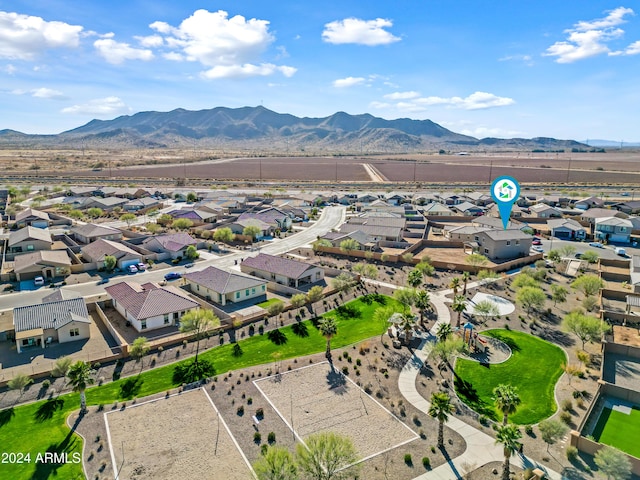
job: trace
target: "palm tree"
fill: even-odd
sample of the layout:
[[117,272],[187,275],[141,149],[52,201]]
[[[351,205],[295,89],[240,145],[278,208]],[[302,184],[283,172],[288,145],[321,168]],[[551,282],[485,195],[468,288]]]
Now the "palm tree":
[[96,373],[88,362],[77,361],[68,368],[67,377],[71,386],[72,386],[74,392],[79,392],[81,405],[80,412],[82,415],[86,410],[86,398],[85,391],[88,385],[94,384],[94,380],[93,375]]
[[516,388],[509,384],[500,384],[493,389],[493,400],[495,405],[503,414],[503,425],[506,425],[508,420],[508,415],[515,413],[518,407],[521,403],[521,399],[518,394]]
[[319,321],[318,327],[321,334],[326,338],[327,342],[326,357],[329,362],[333,368],[331,353],[331,347],[330,345],[331,339],[337,332],[337,324],[335,318],[331,317],[326,317]]
[[438,440],[438,448],[444,448],[444,423],[448,421],[448,414],[453,412],[455,410],[455,406],[451,402],[450,396],[445,392],[435,392],[432,394],[428,414],[439,421]]
[[510,480],[510,458],[515,452],[520,450],[522,444],[518,440],[523,436],[517,426],[512,424],[505,425],[499,426],[496,431],[496,443],[503,444],[504,459],[502,475],[502,480]]
[[450,337],[453,332],[450,323],[442,323],[437,327],[436,332],[436,337],[439,343],[445,340],[449,337]]
[[462,279],[464,284],[463,289],[463,294],[466,298],[467,292],[467,288],[470,277],[471,276],[469,272],[465,271],[464,273],[463,271]]
[[457,312],[457,320],[456,327],[460,327],[461,321],[461,316],[462,312],[464,312],[466,308],[467,300],[463,295],[455,295],[452,306],[453,311]]
[[430,309],[430,297],[429,293],[424,290],[419,290],[416,294],[415,305],[419,310],[420,318],[420,322],[423,326],[424,322],[423,319],[425,310]]
[[454,297],[457,296],[458,290],[460,286],[460,278],[456,277],[452,279],[449,285],[449,286],[453,291]]

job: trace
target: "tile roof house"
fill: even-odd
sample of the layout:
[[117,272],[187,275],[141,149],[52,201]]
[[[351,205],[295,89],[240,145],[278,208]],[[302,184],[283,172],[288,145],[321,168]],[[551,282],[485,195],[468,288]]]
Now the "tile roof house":
[[45,250],[51,250],[53,242],[50,233],[48,229],[36,228],[31,226],[27,226],[19,230],[10,233],[8,240],[8,252],[13,254]]
[[321,281],[324,277],[324,271],[321,267],[296,260],[261,253],[256,256],[247,258],[241,262],[241,271],[248,274],[273,282],[291,287],[298,288],[303,285],[315,283]]
[[13,308],[13,319],[17,349],[20,354],[23,349],[34,346],[43,348],[54,341],[61,343],[87,339],[90,337],[90,330],[91,320],[88,313],[85,301],[82,297],[64,300],[56,300],[39,304]]
[[146,238],[142,243],[143,247],[155,253],[167,253],[171,255],[171,258],[184,257],[187,249],[190,245],[197,246],[198,242],[187,233],[175,233],[173,234],[159,235]]
[[251,300],[254,304],[266,300],[267,282],[261,279],[235,272],[223,270],[212,266],[210,266],[203,270],[188,273],[182,276],[190,287],[191,291],[209,300],[224,306],[230,303],[237,303]]
[[242,213],[237,220],[252,219],[257,219],[277,229],[285,231],[291,227],[292,221],[291,217],[281,210],[274,207],[270,207],[256,212],[248,212]]
[[114,308],[139,332],[151,330],[176,325],[184,314],[191,310],[199,308],[200,304],[191,298],[179,288],[172,286],[162,286],[152,283],[141,284],[130,281],[125,281],[106,287],[105,291],[111,296]]
[[120,230],[110,227],[88,223],[88,224],[74,226],[70,229],[70,233],[76,241],[86,244],[90,243],[99,239],[110,240],[121,240],[123,236],[122,232]]
[[269,237],[275,235],[275,228],[271,225],[260,220],[256,218],[243,218],[245,219],[240,219],[225,226],[231,229],[234,234],[242,234],[244,230],[247,226],[255,226],[260,230],[260,234],[256,235],[256,239],[259,240],[265,237]]
[[17,281],[33,279],[39,275],[46,279],[52,279],[56,277],[65,277],[71,274],[70,269],[71,261],[65,250],[59,250],[57,251],[41,251],[18,255],[14,258],[14,272]]
[[168,212],[168,214],[175,219],[184,218],[188,219],[198,224],[209,223],[217,221],[218,214],[209,210],[200,209],[195,207],[190,208],[178,209]]
[[629,214],[633,214],[640,213],[640,200],[634,200],[630,201],[622,202],[611,205],[611,208]]
[[120,243],[107,240],[100,239],[82,247],[81,250],[83,260],[89,263],[94,263],[98,264],[98,268],[104,267],[105,256],[112,256],[116,258],[116,266],[121,269],[127,268],[130,265],[139,263],[143,260],[143,256],[139,253],[128,247]]
[[51,225],[51,220],[48,213],[44,212],[34,209],[30,208],[26,208],[16,214],[15,219],[15,224],[18,228],[22,228],[26,226],[31,226],[37,228],[47,228]]

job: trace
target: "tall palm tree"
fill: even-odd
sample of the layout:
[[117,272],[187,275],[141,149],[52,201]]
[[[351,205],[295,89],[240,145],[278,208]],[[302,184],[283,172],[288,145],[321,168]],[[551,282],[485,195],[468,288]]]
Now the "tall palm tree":
[[466,298],[467,292],[467,288],[470,277],[471,276],[469,272],[465,271],[462,276],[463,284],[463,294]]
[[522,445],[518,440],[523,437],[517,425],[510,424],[499,426],[496,431],[496,443],[503,444],[504,460],[501,480],[510,480],[510,457],[517,451],[519,451]]
[[464,312],[466,308],[467,300],[463,295],[455,295],[452,306],[453,311],[457,312],[457,320],[456,327],[460,327],[461,321],[461,316],[462,312]]
[[337,324],[335,318],[331,317],[326,317],[319,321],[318,327],[320,332],[327,340],[326,357],[329,362],[333,368],[331,353],[331,347],[330,345],[331,339],[337,332]]
[[69,383],[73,388],[73,392],[79,392],[81,405],[80,412],[81,414],[86,412],[86,398],[85,391],[88,385],[94,384],[94,380],[93,376],[95,372],[91,367],[90,363],[81,361],[77,361],[68,368],[67,377],[69,379]]
[[416,294],[415,306],[418,308],[420,316],[420,322],[423,326],[424,322],[424,311],[431,308],[430,300],[430,296],[428,292],[424,290],[419,290]]
[[456,277],[450,281],[449,287],[453,290],[454,297],[457,296],[459,287],[460,287],[460,278]]
[[434,392],[430,399],[429,415],[438,420],[439,421],[438,440],[438,448],[444,448],[444,423],[448,421],[448,414],[452,413],[455,409],[455,407],[451,402],[450,396],[445,392]]
[[506,425],[508,421],[508,415],[515,413],[518,407],[521,403],[521,399],[518,394],[516,388],[509,384],[500,384],[493,389],[493,400],[495,405],[503,414],[503,425]]
[[450,337],[453,332],[450,323],[442,323],[437,327],[436,332],[436,337],[439,343],[445,340],[449,337]]

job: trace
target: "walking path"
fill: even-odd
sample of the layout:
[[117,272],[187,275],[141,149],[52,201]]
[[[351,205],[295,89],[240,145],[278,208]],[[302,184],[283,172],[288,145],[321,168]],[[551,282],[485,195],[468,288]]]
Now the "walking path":
[[[467,448],[461,455],[434,469],[416,477],[414,480],[443,480],[462,479],[462,476],[490,462],[504,462],[503,449],[493,437],[455,417],[450,416],[446,425],[461,435],[465,440]],[[429,341],[433,341],[439,325],[443,323],[451,323],[451,312],[446,304],[453,301],[446,296],[453,293],[453,289],[446,289],[431,293],[431,303],[436,310],[438,319],[411,358],[403,368],[400,374],[398,383],[401,394],[416,408],[428,414],[430,403],[417,392],[416,383],[417,377],[426,359],[427,355],[423,348]],[[562,480],[566,478],[522,454],[517,454],[511,458],[511,464],[522,468],[539,468],[544,471],[550,480]],[[364,278],[364,282],[394,289],[401,288],[396,285]],[[468,290],[486,283],[486,281],[470,282],[467,286]]]

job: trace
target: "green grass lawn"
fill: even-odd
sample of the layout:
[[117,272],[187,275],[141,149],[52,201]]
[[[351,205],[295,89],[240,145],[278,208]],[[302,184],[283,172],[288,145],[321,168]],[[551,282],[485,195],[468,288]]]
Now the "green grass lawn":
[[[0,444],[4,452],[31,452],[32,464],[17,465],[0,463],[0,479],[40,479],[53,478],[68,479],[83,478],[81,465],[76,464],[36,466],[34,460],[36,453],[50,451],[82,452],[82,439],[71,433],[64,423],[68,414],[79,408],[79,395],[68,394],[49,401],[43,401],[7,410],[0,411]],[[324,351],[327,343],[310,320],[297,325],[281,328],[280,345],[276,345],[267,334],[255,336],[239,341],[243,354],[238,357],[233,356],[233,344],[227,344],[199,354],[213,363],[218,375],[228,371],[272,362],[276,360],[298,357]],[[385,325],[371,321],[374,312],[383,303],[400,307],[399,303],[392,298],[380,296],[377,301],[369,302],[362,297],[346,304],[343,308],[326,313],[337,318],[338,332],[331,342],[332,348],[340,348],[380,334],[387,329]],[[91,405],[103,404],[108,405],[115,401],[140,397],[176,388],[172,378],[175,364],[145,372],[138,376],[123,379],[87,390],[87,402]]]
[[495,420],[500,420],[503,414],[494,407],[491,390],[500,384],[510,384],[517,388],[522,402],[515,414],[508,416],[511,422],[523,425],[537,423],[553,414],[557,408],[554,397],[554,387],[562,372],[561,364],[566,361],[565,353],[559,347],[526,333],[500,329],[483,332],[483,335],[494,337],[508,344],[512,350],[512,355],[505,363],[482,366],[477,362],[461,358],[456,361],[455,371],[458,377],[456,381],[456,391],[461,399],[473,409]]
[[593,432],[593,436],[597,442],[609,445],[634,456],[640,458],[640,443],[637,441],[640,436],[640,407],[633,407],[630,414],[627,414],[607,408],[604,409]]
[[276,298],[272,298],[257,304],[256,305],[262,308],[266,309],[271,305],[277,303],[285,303],[280,299]]

